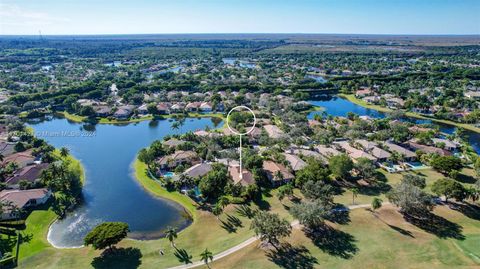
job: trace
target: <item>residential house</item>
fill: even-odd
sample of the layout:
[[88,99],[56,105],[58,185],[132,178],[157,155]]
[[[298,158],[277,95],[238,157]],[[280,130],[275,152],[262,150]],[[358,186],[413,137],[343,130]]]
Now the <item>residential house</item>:
[[191,164],[191,165],[195,164],[199,162],[199,159],[196,153],[192,151],[183,151],[180,150],[176,151],[172,154],[158,158],[156,161],[160,166],[161,169],[174,168],[180,165],[187,164]]
[[322,145],[318,145],[314,147],[317,152],[321,155],[328,160],[329,159],[334,156],[340,155],[342,153],[334,148]]
[[453,151],[457,150],[457,149],[460,145],[458,142],[447,139],[437,138],[433,138],[432,141],[435,145],[443,144],[444,146],[443,148],[449,151]]
[[282,154],[286,157],[285,158],[289,163],[293,171],[297,171],[303,169],[308,164],[299,157],[295,155],[286,153],[284,153]]
[[358,90],[357,90],[355,94],[355,95],[357,98],[361,98],[367,96],[369,96],[373,94],[372,90],[369,88],[362,88]]
[[228,166],[228,171],[232,179],[235,184],[239,184],[245,187],[255,183],[254,177],[252,173],[246,169],[242,169],[242,174],[240,174],[240,167],[238,166]]
[[[180,103],[176,103],[174,104],[170,107],[170,111],[174,113],[176,113],[183,112],[185,108],[184,104]],[[158,107],[157,108],[158,110]]]
[[191,102],[189,103],[185,106],[185,110],[189,112],[195,112],[199,110],[200,106],[203,103],[199,102]]
[[101,105],[99,106],[93,106],[93,110],[94,110],[96,116],[101,117],[109,117],[107,116],[111,115],[113,108],[109,106]]
[[[156,106],[156,107],[158,114],[170,114],[170,108],[168,104],[166,103],[158,103]],[[176,111],[176,107],[173,106],[171,107],[172,111]],[[178,105],[177,103],[176,105]],[[179,107],[178,109],[180,109]]]
[[284,183],[292,181],[294,179],[294,175],[293,174],[289,172],[287,168],[281,164],[276,163],[272,161],[264,161],[263,164],[263,170],[264,170],[266,174],[268,179],[275,185],[280,185]]
[[171,139],[167,140],[162,143],[164,146],[171,147],[176,147],[185,143],[186,142],[175,138],[169,138]]
[[211,164],[205,163],[198,163],[187,169],[183,172],[183,174],[189,177],[194,178],[198,178],[204,176],[209,172],[213,169],[212,168]]
[[409,150],[403,147],[393,143],[389,142],[386,142],[382,144],[391,152],[395,152],[400,155],[403,156],[404,159],[408,161],[412,161],[416,159],[416,155],[415,152]]
[[212,112],[213,108],[211,104],[212,103],[206,102],[204,102],[200,104],[199,109],[202,112],[207,113]]
[[471,99],[480,99],[480,91],[468,91],[464,93],[464,96]]
[[275,125],[266,125],[262,127],[266,130],[266,131],[269,137],[275,139],[283,138],[285,134],[284,133],[282,130]]
[[14,148],[16,143],[7,142],[3,141],[0,141],[0,154],[4,157],[8,156],[14,153],[15,152]]
[[40,178],[42,171],[48,168],[49,164],[47,163],[43,163],[39,164],[35,164],[26,166],[14,172],[13,175],[6,179],[5,182],[8,186],[15,186],[19,184],[19,182],[23,180],[28,182],[33,183],[37,182]]
[[[19,209],[24,209],[38,205],[44,204],[51,197],[52,193],[48,190],[44,188],[39,189],[19,190],[4,190],[0,192],[0,202],[4,204],[11,203],[15,207]],[[4,220],[19,219],[20,215],[18,211],[7,208],[6,210],[2,210],[1,219]]]
[[9,163],[14,162],[17,164],[19,169],[34,163],[36,159],[32,154],[32,150],[31,149],[23,152],[18,152],[4,158],[3,163],[5,165]]
[[375,157],[362,150],[357,149],[353,147],[346,141],[341,141],[337,142],[334,142],[334,145],[335,144],[342,148],[353,161],[355,161],[359,159],[360,158],[366,158],[368,159],[376,162],[377,160]]
[[115,112],[113,116],[117,119],[121,120],[125,120],[129,118],[132,114],[134,109],[134,106],[130,105],[123,105],[125,106],[120,106]]
[[359,139],[361,140],[356,140],[355,143],[359,145],[367,152],[377,159],[378,162],[383,162],[387,160],[387,159],[391,157],[390,153],[378,147],[378,144],[374,142],[365,140],[363,139]]
[[411,141],[407,141],[406,146],[407,144],[409,148],[415,151],[421,151],[425,153],[430,153],[437,154],[441,156],[448,156],[453,154],[447,150],[439,148],[432,146],[424,145],[414,142],[414,140],[409,140]]

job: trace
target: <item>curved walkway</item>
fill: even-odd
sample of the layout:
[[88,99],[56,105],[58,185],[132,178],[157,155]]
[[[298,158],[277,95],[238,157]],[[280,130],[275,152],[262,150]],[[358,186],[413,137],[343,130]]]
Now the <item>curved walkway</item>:
[[[213,261],[215,261],[225,257],[248,246],[254,242],[257,241],[258,237],[254,236],[239,244],[213,256]],[[205,265],[206,264],[202,261],[198,261],[193,263],[169,268],[167,269],[188,269],[197,267]],[[350,210],[362,208],[366,208],[371,207],[371,204],[361,204],[357,205],[351,205],[347,207],[339,209],[342,210]],[[291,224],[292,227],[298,227],[300,224],[298,220],[294,220]],[[381,205],[386,205],[390,204],[389,202],[385,202]]]

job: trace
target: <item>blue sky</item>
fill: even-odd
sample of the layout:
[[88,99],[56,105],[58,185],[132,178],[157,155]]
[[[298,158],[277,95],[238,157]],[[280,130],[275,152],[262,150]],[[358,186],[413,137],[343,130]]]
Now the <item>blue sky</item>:
[[0,0],[0,34],[37,34],[40,29],[44,35],[59,34],[131,34],[154,33],[339,33],[374,34],[480,34],[480,0],[315,0],[173,0],[169,1],[159,0],[31,0]]

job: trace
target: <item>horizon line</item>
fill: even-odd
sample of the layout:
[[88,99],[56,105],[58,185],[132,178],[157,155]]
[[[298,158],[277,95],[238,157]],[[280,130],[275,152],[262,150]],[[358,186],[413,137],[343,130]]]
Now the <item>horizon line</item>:
[[394,33],[390,34],[382,33],[330,33],[308,32],[241,32],[219,33],[213,32],[191,33],[123,33],[102,33],[80,34],[45,34],[40,32],[36,34],[1,34],[0,32],[0,37],[10,37],[33,36],[38,36],[40,35],[44,37],[49,36],[126,36],[155,35],[342,35],[346,36],[350,35],[365,36],[434,36],[479,36],[480,38],[480,33],[464,33],[460,34],[452,33],[430,34],[412,34],[404,33],[398,34]]

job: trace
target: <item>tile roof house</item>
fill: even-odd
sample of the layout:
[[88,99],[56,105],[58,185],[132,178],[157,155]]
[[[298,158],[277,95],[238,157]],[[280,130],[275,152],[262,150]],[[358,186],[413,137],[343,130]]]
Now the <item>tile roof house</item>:
[[24,180],[33,183],[39,180],[41,175],[42,171],[48,168],[49,164],[47,163],[40,163],[42,164],[37,164],[29,165],[18,170],[10,177],[5,180],[5,183],[10,186],[17,185],[20,181]]
[[200,109],[201,102],[192,102],[188,103],[185,107],[185,111],[186,110],[190,112],[198,111],[199,107]]
[[3,164],[7,164],[11,162],[13,162],[17,163],[18,167],[21,168],[34,163],[36,159],[32,154],[32,150],[31,149],[23,152],[18,152],[4,158],[3,163]]
[[162,169],[169,168],[173,168],[179,165],[185,164],[187,163],[191,164],[195,164],[199,162],[199,159],[196,153],[192,151],[183,151],[179,150],[177,151],[176,151],[172,154],[158,158],[156,162],[159,164]]
[[[170,112],[170,108],[168,104],[164,103],[158,103],[156,107],[157,110],[159,114],[169,114]],[[173,110],[173,105],[172,108]]]
[[1,141],[0,144],[0,155],[1,153],[3,157],[5,157],[14,153],[15,151],[14,149],[15,143],[5,142],[6,141]]
[[341,154],[341,152],[331,147],[329,147],[322,145],[318,145],[314,147],[316,151],[320,153],[323,156],[328,159],[332,157],[332,156],[336,156]]
[[200,111],[205,112],[211,112],[213,109],[212,105],[210,104],[212,103],[206,102],[202,102],[199,107]]
[[164,141],[162,144],[169,147],[175,147],[181,145],[185,143],[186,142],[175,138],[171,138],[171,139]]
[[437,154],[441,156],[447,156],[452,155],[452,153],[444,149],[439,148],[432,146],[425,145],[419,144],[413,141],[407,141],[406,145],[407,145],[413,150],[418,151],[416,150],[421,151],[425,153],[432,153]]
[[123,105],[125,106],[120,106],[117,110],[113,115],[116,119],[127,119],[132,115],[134,108],[134,106],[128,105]]
[[336,144],[340,146],[349,156],[351,158],[355,161],[356,160],[360,158],[365,158],[369,159],[373,161],[377,161],[377,159],[373,156],[361,150],[357,149],[353,147],[346,141],[343,141],[339,142],[334,142],[334,144]]
[[460,145],[460,143],[447,139],[436,138],[432,138],[432,142],[436,145],[442,143],[444,144],[444,148],[450,151],[453,151],[457,149]]
[[[23,209],[33,206],[44,204],[52,195],[50,191],[44,188],[39,189],[19,190],[4,190],[0,192],[0,202],[4,203],[9,202],[13,204],[16,208]],[[1,215],[1,219],[16,219],[20,217],[19,213],[8,209],[3,211]]]
[[192,178],[197,178],[201,177],[205,175],[212,170],[212,168],[211,164],[205,163],[198,163],[187,169],[183,172],[183,174]]
[[269,137],[274,139],[278,139],[284,137],[284,135],[285,135],[283,131],[275,125],[264,125],[263,127],[266,131]]
[[299,157],[295,155],[286,153],[284,153],[282,154],[286,157],[285,158],[289,163],[293,171],[297,171],[302,169],[308,164],[305,162]]
[[405,148],[390,142],[386,142],[382,144],[391,152],[395,152],[401,155],[408,160],[414,160],[416,157],[416,153]]
[[242,176],[240,176],[240,167],[238,166],[229,166],[228,170],[230,175],[232,179],[235,184],[239,184],[243,186],[247,186],[255,183],[254,177],[252,173],[246,169],[242,169]]
[[[264,170],[266,174],[268,179],[275,185],[279,185],[290,181],[294,179],[294,175],[288,171],[288,169],[284,166],[280,164],[276,163],[272,161],[264,161],[263,164],[263,170]],[[281,177],[277,176],[281,174]]]

